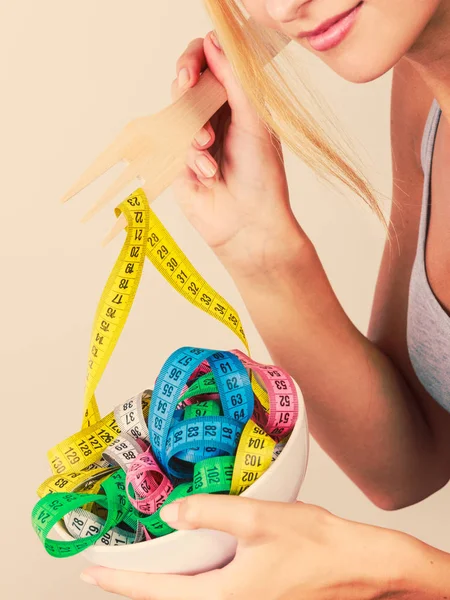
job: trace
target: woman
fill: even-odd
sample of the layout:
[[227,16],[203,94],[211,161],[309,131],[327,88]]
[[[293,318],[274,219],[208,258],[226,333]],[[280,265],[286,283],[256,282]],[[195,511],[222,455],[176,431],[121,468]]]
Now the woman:
[[[196,83],[207,65],[226,89],[229,101],[197,136],[187,157],[185,173],[176,181],[176,194],[187,216],[232,275],[275,363],[289,371],[302,388],[313,437],[376,505],[389,511],[416,503],[443,487],[450,480],[450,290],[446,277],[450,271],[450,204],[445,193],[450,187],[450,125],[450,0],[243,0],[244,7],[259,27],[282,33],[315,54],[349,82],[371,81],[394,67],[392,94],[392,151],[395,182],[389,232],[396,234],[399,246],[387,243],[382,261],[369,330],[366,338],[349,320],[333,292],[314,247],[292,213],[279,142],[280,137],[316,169],[344,181],[380,214],[369,186],[314,123],[292,109],[293,99],[271,87],[256,51],[264,48],[246,30],[233,0],[208,0],[207,4],[224,49],[215,47],[212,36],[192,41],[177,63],[178,78],[173,85],[174,99]],[[177,529],[207,527],[235,534],[239,541],[237,557],[223,569],[191,577],[129,573],[93,567],[85,571],[82,578],[109,591],[135,599],[291,599],[441,599],[450,597],[450,556],[405,534],[343,520],[320,508],[302,504],[288,505],[224,496],[196,496],[166,507],[161,515]],[[271,118],[275,115],[285,115],[284,129]],[[212,165],[215,174],[203,172],[203,163]]]

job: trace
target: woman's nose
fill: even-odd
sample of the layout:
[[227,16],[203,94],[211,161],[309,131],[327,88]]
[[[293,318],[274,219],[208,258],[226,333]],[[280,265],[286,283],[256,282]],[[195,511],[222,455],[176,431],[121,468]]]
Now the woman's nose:
[[266,0],[266,11],[273,20],[282,23],[288,23],[298,18],[302,6],[313,1],[311,0]]

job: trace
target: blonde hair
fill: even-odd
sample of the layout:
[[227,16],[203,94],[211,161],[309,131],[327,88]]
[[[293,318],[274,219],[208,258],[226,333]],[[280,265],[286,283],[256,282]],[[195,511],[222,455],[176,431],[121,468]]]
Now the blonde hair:
[[[329,182],[333,178],[343,183],[362,199],[375,212],[387,230],[388,225],[372,188],[359,167],[355,167],[355,158],[350,159],[349,150],[344,150],[342,145],[332,140],[298,96],[288,84],[276,62],[283,56],[282,51],[274,61],[273,56],[291,40],[279,32],[259,25],[252,19],[248,19],[235,0],[204,0],[205,7],[212,21],[223,49],[237,79],[260,117],[270,132],[276,136],[323,179]],[[292,70],[294,61],[290,60],[280,64]],[[307,89],[308,97],[313,97]],[[328,119],[329,123],[333,126],[332,120]],[[341,135],[341,143],[345,139]]]

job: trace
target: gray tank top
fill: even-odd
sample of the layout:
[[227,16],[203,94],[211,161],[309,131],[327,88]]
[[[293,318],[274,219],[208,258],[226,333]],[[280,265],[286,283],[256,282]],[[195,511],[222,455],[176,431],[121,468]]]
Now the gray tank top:
[[440,105],[434,100],[430,109],[423,136],[421,150],[421,159],[424,178],[422,205],[417,249],[410,281],[407,323],[407,339],[408,351],[413,368],[423,386],[437,402],[450,412],[450,317],[439,302],[429,284],[425,263],[425,247],[427,236],[431,198],[431,175],[434,145],[441,113]]

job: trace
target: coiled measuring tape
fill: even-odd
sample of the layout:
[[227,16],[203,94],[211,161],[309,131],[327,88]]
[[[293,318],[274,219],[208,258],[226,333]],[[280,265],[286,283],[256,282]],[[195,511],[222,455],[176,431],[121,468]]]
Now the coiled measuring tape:
[[[38,489],[39,500],[32,512],[33,526],[48,552],[54,556],[71,556],[94,544],[116,545],[134,543],[174,531],[158,517],[162,505],[193,493],[242,493],[267,469],[280,452],[298,416],[298,400],[295,387],[289,375],[277,367],[258,364],[239,350],[221,351],[187,347],[175,351],[164,364],[156,381],[154,390],[147,390],[120,405],[102,419],[95,398],[95,391],[125,324],[139,284],[146,256],[176,290],[192,303],[228,326],[251,353],[237,312],[200,276],[150,208],[143,190],[139,189],[116,208],[116,217],[123,212],[128,222],[126,240],[105,286],[95,315],[89,354],[83,412],[82,429],[50,450],[48,456],[53,474]],[[48,537],[53,525],[62,520],[73,541],[59,542]]]

